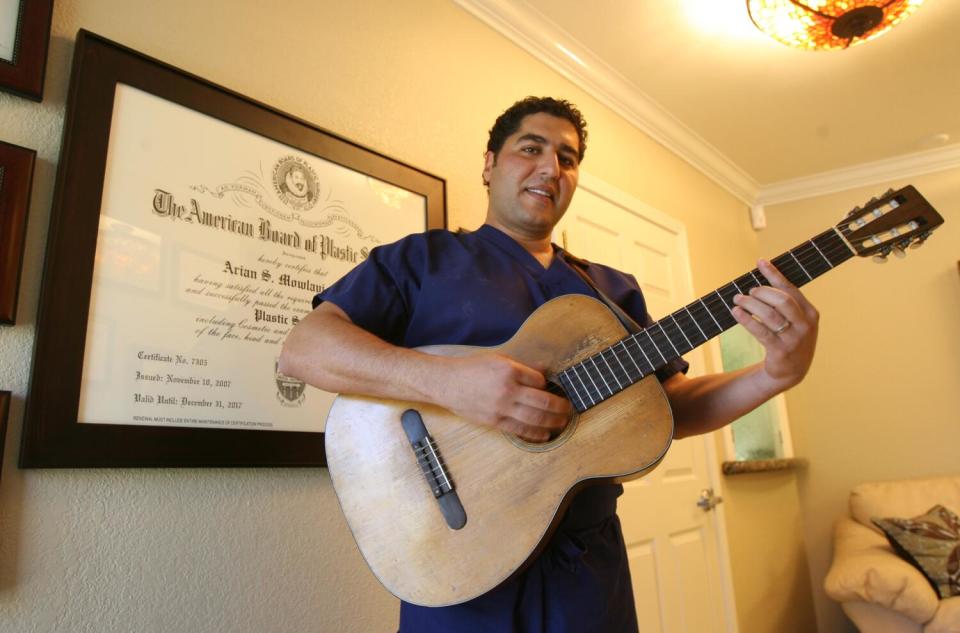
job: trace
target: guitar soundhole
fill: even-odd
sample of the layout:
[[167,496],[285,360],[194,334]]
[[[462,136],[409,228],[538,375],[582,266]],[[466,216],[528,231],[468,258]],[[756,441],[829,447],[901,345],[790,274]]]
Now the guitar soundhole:
[[504,432],[504,436],[512,443],[519,448],[533,452],[545,452],[557,448],[566,442],[574,433],[579,420],[579,415],[575,412],[566,427],[555,436],[544,442],[530,442],[510,433]]

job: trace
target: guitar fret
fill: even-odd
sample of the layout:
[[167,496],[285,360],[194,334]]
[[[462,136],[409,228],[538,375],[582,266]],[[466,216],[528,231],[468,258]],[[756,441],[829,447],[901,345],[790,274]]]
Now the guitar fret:
[[788,257],[790,253],[786,253],[770,261],[794,286],[801,287],[807,280],[802,276],[797,274]]
[[718,293],[724,305],[728,309],[727,314],[735,305],[733,300],[735,296],[739,291],[734,282],[732,282],[718,289]]
[[614,347],[610,347],[614,357],[617,361],[623,371],[625,376],[630,383],[634,382],[629,373],[627,369],[623,364],[616,352]]
[[811,241],[799,246],[795,251],[806,271],[810,274],[812,278],[816,278],[829,271],[832,267],[827,260],[826,262],[822,255]]
[[750,290],[758,286],[755,278],[750,272],[739,277],[733,282],[736,288],[744,295],[749,295]]
[[[618,391],[622,390],[627,386],[633,383],[632,382],[629,375],[623,367],[616,355],[615,349],[612,346],[601,351],[601,358],[609,369],[618,386]],[[608,352],[612,355],[622,370],[622,375],[615,365],[610,363],[607,357]],[[623,382],[621,381],[621,377],[623,378]]]
[[559,373],[559,378],[561,382],[568,394],[573,394],[579,401],[580,406],[576,408],[582,412],[588,409],[579,392],[575,387],[568,374],[569,369]]
[[602,402],[602,393],[599,388],[599,387],[594,380],[590,372],[584,363],[581,363],[581,365],[588,378],[596,391],[598,397]]
[[[832,228],[827,232],[821,235],[824,239],[835,243],[834,248],[843,255],[834,262],[833,261],[834,266],[848,259],[853,256],[853,252],[851,251],[851,247],[844,237],[836,228]],[[815,242],[821,236],[817,236],[819,237],[814,239]]]
[[706,342],[710,337],[707,336],[699,324],[697,320],[690,311],[689,307],[685,307],[684,309],[687,313],[700,332]]
[[630,339],[638,348],[641,352],[645,359],[647,363],[652,369],[656,366],[653,364],[643,348],[638,337],[639,333],[638,334],[630,337]]
[[[612,390],[603,374],[603,372],[597,364],[595,360],[595,356],[588,359],[591,363],[595,369],[596,373],[601,379],[604,385],[607,389],[611,396],[613,394],[613,390]],[[602,391],[600,391],[598,395],[602,396]]]
[[807,281],[813,281],[813,277],[793,251],[790,251],[790,257],[793,257],[793,261],[797,262],[797,264],[803,272],[803,274],[807,276]]
[[673,343],[669,336],[664,329],[662,324],[658,322],[657,324],[664,336],[667,340],[670,345],[674,350],[677,357],[681,356],[681,354]]
[[688,305],[688,309],[694,317],[698,324],[706,334],[707,339],[711,338],[723,330],[716,322],[712,315],[702,301],[699,300]]
[[719,297],[721,301],[728,310],[733,308],[731,306],[727,304],[723,297],[719,292],[720,291],[716,290],[713,292]]
[[800,270],[807,276],[808,280],[812,282],[813,278],[802,264],[793,252],[794,251],[789,251],[790,256],[791,256],[800,268]]
[[674,322],[689,347],[689,349],[693,349],[695,347],[694,345],[687,336],[682,327],[679,323],[674,315],[670,315],[670,317]]
[[[711,315],[714,317],[722,331],[728,329],[737,323],[733,317],[728,307],[728,302],[716,291],[709,296],[705,300],[708,306],[711,306]],[[718,301],[719,296],[719,306],[711,305]]]
[[580,364],[579,363],[572,367],[574,374],[580,382],[583,387],[584,391],[586,395],[590,400],[592,406],[596,405],[596,402],[591,395],[589,389],[577,370],[577,368]]
[[[610,362],[607,358],[607,352],[610,352],[615,359],[618,355],[614,352],[612,347],[608,347],[600,352],[600,358],[610,371],[610,374],[617,383],[617,391],[623,391],[624,384],[620,380],[620,376],[617,370],[617,368],[610,364]],[[629,381],[629,377],[625,371],[622,378]],[[629,388],[630,384],[628,381],[627,385]]]
[[644,376],[644,373],[627,347],[626,348],[625,340],[621,340],[620,343],[621,346],[627,355],[636,368],[638,373],[640,377]]
[[654,348],[659,354],[663,360],[665,364],[668,362],[666,358],[660,349],[656,344],[649,330],[647,328],[642,332],[648,335],[647,336]]
[[833,267],[846,260],[854,253],[840,232],[835,229],[831,229],[815,237],[811,240],[821,251]]
[[721,332],[725,329],[720,326],[720,325],[716,318],[710,310],[709,308],[703,300],[704,299],[699,299],[699,301],[704,308],[708,314],[713,320],[717,327]]
[[826,255],[824,255],[817,243],[810,239],[810,246],[814,247],[819,255],[820,255],[830,268],[835,267],[830,262]]
[[[699,325],[688,307],[684,307],[674,313],[673,317],[679,325],[681,330],[691,345],[691,349],[708,340],[707,336]],[[698,336],[703,339],[698,340]]]

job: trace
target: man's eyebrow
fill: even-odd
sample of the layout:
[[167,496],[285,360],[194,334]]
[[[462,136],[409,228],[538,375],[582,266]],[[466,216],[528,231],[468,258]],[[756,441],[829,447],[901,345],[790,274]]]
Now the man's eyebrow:
[[528,133],[521,136],[517,139],[516,144],[525,141],[531,141],[543,144],[546,144],[547,142],[546,138],[536,134],[532,133]]
[[[532,141],[541,144],[548,144],[547,140],[545,137],[532,133],[528,133],[519,137],[516,142],[518,144],[524,141]],[[558,152],[566,154],[571,154],[578,157],[579,155],[576,149],[565,143],[561,143]]]

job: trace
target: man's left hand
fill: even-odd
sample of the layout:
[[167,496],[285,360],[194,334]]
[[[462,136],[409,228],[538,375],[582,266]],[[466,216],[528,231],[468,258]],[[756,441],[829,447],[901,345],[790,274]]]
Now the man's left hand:
[[768,261],[760,259],[759,270],[772,285],[752,288],[747,295],[737,295],[734,299],[735,306],[732,310],[733,317],[762,344],[766,351],[763,369],[780,391],[798,384],[808,371],[813,359],[818,331],[819,312],[796,287],[792,284]]

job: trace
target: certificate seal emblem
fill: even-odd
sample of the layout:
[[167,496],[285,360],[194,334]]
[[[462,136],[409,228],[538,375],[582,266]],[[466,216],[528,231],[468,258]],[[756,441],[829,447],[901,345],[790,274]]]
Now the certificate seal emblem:
[[273,168],[273,185],[278,196],[284,204],[298,211],[305,211],[311,209],[316,204],[318,197],[318,179],[316,174],[307,162],[300,158],[292,155],[279,159]]
[[297,379],[284,375],[278,371],[278,360],[275,364],[275,383],[277,387],[277,398],[281,405],[288,407],[299,407],[305,399],[305,383]]

